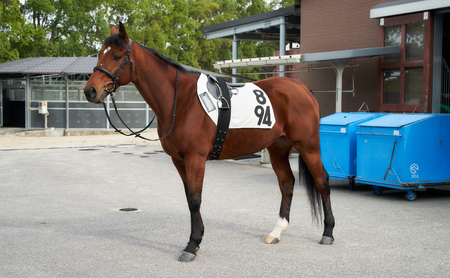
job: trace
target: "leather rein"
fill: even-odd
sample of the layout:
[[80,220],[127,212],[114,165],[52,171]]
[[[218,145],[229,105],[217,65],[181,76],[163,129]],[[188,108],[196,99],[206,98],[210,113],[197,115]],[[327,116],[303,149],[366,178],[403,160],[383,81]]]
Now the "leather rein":
[[[127,53],[125,58],[122,63],[119,69],[115,75],[106,69],[99,66],[94,67],[93,71],[99,70],[101,72],[105,74],[113,80],[107,83],[106,84],[104,90],[110,94],[114,107],[116,113],[118,117],[122,123],[131,133],[127,134],[118,129],[112,122],[109,115],[105,102],[103,102],[103,106],[109,123],[116,131],[123,135],[128,136],[134,136],[145,140],[152,141],[158,141],[163,139],[169,135],[173,130],[176,113],[177,97],[177,88],[179,76],[179,69],[177,69],[175,84],[175,96],[173,109],[172,122],[171,127],[168,133],[164,136],[160,138],[156,139],[149,139],[142,136],[141,133],[151,126],[157,114],[155,114],[149,124],[144,128],[136,132],[129,127],[127,125],[120,116],[118,112],[117,106],[114,98],[114,94],[117,88],[117,82],[126,66],[129,60],[130,62],[130,74],[131,72],[130,83],[132,79],[133,67],[133,62],[130,56],[132,45],[132,41],[133,40],[129,39],[129,45],[127,49]],[[112,84],[113,88],[108,90],[108,85]]]

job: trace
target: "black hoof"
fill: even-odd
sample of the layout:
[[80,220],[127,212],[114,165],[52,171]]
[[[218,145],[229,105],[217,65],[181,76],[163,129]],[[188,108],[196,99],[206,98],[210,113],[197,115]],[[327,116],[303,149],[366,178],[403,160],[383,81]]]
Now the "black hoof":
[[333,244],[334,240],[333,238],[327,236],[323,236],[320,242],[320,244],[325,245],[329,245]]
[[178,259],[179,262],[190,262],[194,260],[196,258],[196,254],[188,253],[190,252],[183,251],[181,255]]

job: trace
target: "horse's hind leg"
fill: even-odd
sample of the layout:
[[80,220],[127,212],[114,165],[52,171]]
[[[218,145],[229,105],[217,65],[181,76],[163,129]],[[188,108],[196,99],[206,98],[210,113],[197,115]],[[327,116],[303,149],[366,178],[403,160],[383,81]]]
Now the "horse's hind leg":
[[270,156],[272,167],[275,172],[276,173],[282,197],[278,220],[275,229],[270,233],[265,242],[266,243],[271,244],[278,243],[282,232],[286,231],[288,227],[290,210],[295,179],[289,163],[289,156],[293,145],[284,137],[280,137],[275,143],[268,147],[268,149]]
[[316,217],[321,215],[320,203],[322,203],[324,214],[324,231],[320,243],[328,245],[334,243],[333,232],[335,222],[331,207],[329,181],[328,174],[324,168],[321,160],[319,148],[317,142],[317,147],[305,147],[305,146],[297,148],[300,154],[299,161],[299,168],[300,176],[304,177],[313,213]]

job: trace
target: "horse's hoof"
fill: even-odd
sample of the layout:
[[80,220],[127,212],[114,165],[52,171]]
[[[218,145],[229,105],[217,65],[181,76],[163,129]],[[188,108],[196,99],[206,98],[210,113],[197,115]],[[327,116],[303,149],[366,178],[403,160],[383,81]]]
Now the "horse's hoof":
[[178,259],[179,262],[189,262],[193,261],[196,257],[198,255],[190,253],[189,252],[183,251],[181,255]]
[[280,240],[279,238],[275,238],[275,237],[269,235],[265,241],[266,244],[277,244]]
[[333,238],[327,236],[323,236],[320,242],[320,244],[325,245],[329,245],[333,244],[334,240]]

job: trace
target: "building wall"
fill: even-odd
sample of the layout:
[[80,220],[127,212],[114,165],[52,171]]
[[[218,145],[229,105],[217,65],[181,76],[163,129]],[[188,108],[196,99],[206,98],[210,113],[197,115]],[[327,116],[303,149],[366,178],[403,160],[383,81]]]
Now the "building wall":
[[[339,1],[327,0],[301,0],[301,32],[300,36],[301,48],[296,51],[302,54],[363,48],[378,47],[379,33],[379,19],[370,19],[370,9],[379,3],[392,1],[390,0],[343,0]],[[348,65],[360,65],[353,68],[346,68],[343,77],[343,90],[353,90],[352,74],[354,74],[355,93],[349,92],[343,92],[342,112],[357,111],[365,101],[371,111],[377,111],[377,80],[378,58],[353,59]],[[336,76],[332,68],[326,69],[317,69],[310,72],[302,72],[296,79],[305,84],[314,94],[319,103],[322,117],[335,113],[335,102]],[[311,64],[311,68],[330,67],[329,63]],[[319,92],[321,91],[334,91],[332,92]]]

